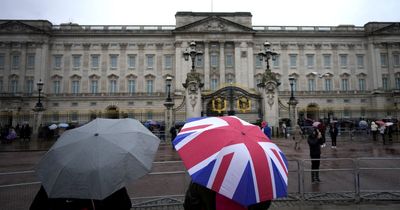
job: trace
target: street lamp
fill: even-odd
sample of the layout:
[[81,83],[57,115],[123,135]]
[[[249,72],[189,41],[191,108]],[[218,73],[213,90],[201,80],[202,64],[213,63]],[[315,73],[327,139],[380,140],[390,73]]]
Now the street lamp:
[[196,56],[199,56],[203,54],[203,52],[201,51],[197,51],[196,48],[196,43],[195,41],[191,41],[189,45],[189,49],[187,48],[183,54],[185,61],[188,61],[190,56],[192,63],[191,71],[194,72],[195,70],[195,62]]
[[172,78],[171,76],[167,76],[166,78],[167,90],[167,95],[166,102],[172,102],[172,99],[170,94],[171,90],[171,86]]
[[41,102],[41,92],[43,89],[44,84],[41,79],[37,82],[38,96],[38,101],[35,106],[34,111],[41,112],[39,111],[44,111],[44,108],[42,103]]
[[289,82],[291,89],[291,95],[288,102],[289,108],[289,113],[290,125],[293,131],[293,126],[295,125],[296,117],[296,113],[295,109],[298,102],[294,96],[294,92],[293,87],[295,82],[295,78],[291,76],[290,78],[289,76]]
[[276,56],[279,54],[272,49],[271,51],[271,44],[267,41],[263,43],[264,49],[259,52],[258,54],[262,62],[265,58],[265,60],[267,64],[267,68],[266,71],[270,70],[269,59],[276,60]]
[[166,121],[165,122],[165,136],[170,137],[169,131],[173,125],[173,109],[174,103],[171,97],[171,93],[170,95],[171,89],[172,78],[171,76],[167,76],[166,78],[167,90],[167,97],[164,103],[165,108],[166,106],[165,117]]

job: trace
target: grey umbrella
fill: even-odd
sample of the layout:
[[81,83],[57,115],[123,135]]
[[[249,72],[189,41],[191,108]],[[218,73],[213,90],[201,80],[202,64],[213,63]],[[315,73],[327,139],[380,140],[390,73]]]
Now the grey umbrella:
[[36,171],[41,182],[50,198],[64,198],[103,199],[117,190],[125,186],[127,182],[134,180],[148,173],[151,169],[153,160],[159,144],[160,140],[138,121],[133,119],[100,119],[98,118],[83,126],[64,132],[53,146],[49,150],[40,161]]

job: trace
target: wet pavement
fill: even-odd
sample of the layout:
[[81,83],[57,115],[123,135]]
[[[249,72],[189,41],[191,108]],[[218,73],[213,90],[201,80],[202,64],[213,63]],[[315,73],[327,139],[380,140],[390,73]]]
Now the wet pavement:
[[[305,139],[301,141],[299,150],[294,150],[294,141],[289,139],[276,138],[272,139],[286,155],[289,162],[289,192],[297,193],[301,184],[305,193],[346,191],[354,188],[353,172],[344,170],[355,166],[354,158],[365,158],[365,160],[358,161],[357,164],[370,164],[374,167],[400,167],[398,160],[380,162],[375,159],[371,161],[367,158],[400,158],[400,141],[397,136],[388,145],[383,145],[381,141],[373,142],[369,135],[362,135],[351,138],[344,136],[338,137],[337,149],[331,149],[328,137],[327,146],[322,149],[321,169],[327,170],[321,172],[321,178],[323,182],[317,185],[310,183],[309,172],[304,172],[304,184],[299,183],[299,164],[306,170],[309,169],[309,150]],[[17,141],[10,144],[0,144],[0,205],[7,209],[26,209],[36,192],[39,185],[33,171],[40,158],[55,141],[48,141],[32,140],[30,143]],[[167,207],[158,209],[182,209],[181,205],[176,203],[181,202],[190,179],[177,153],[172,149],[170,144],[162,142],[154,162],[152,172],[128,186],[128,192],[133,199],[134,209],[157,209],[157,203],[166,203]],[[387,210],[400,209],[400,200],[372,201],[367,201],[359,203],[342,201],[342,197],[334,195],[331,201],[311,200],[292,200],[274,201],[270,209],[293,210],[314,209],[329,210],[337,209],[341,210],[354,209],[374,209]],[[374,177],[378,176],[385,181],[383,187],[396,191],[400,191],[400,183],[393,184],[393,179],[398,179],[397,175],[400,171],[379,172],[373,171],[369,174],[366,170],[364,175],[360,179],[366,191],[374,188]],[[22,189],[13,185],[19,183],[33,183]],[[11,202],[20,202],[23,198],[26,203],[20,208]],[[151,199],[156,203],[151,208],[138,207],[145,205],[152,206],[147,202]],[[7,175],[8,172],[22,172],[27,173]],[[15,197],[23,196],[17,201]],[[10,208],[3,204],[9,204]],[[168,199],[161,200],[167,196]]]

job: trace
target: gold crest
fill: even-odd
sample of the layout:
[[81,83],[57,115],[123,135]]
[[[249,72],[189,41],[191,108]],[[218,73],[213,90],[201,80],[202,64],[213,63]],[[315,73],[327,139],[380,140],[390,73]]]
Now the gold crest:
[[226,102],[225,98],[221,97],[217,97],[212,100],[212,111],[215,111],[219,113],[219,114],[224,111],[226,110],[227,104],[227,100]]
[[241,111],[243,113],[244,113],[251,110],[251,100],[250,100],[246,97],[244,96],[242,96],[238,98],[237,103],[237,109]]

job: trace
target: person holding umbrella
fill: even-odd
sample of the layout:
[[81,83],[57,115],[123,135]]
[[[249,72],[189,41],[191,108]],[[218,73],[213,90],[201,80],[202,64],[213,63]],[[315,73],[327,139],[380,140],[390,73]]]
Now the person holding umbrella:
[[[128,118],[122,119],[104,119],[98,118],[80,127],[65,131],[39,162],[36,171],[38,177],[42,184],[45,196],[42,191],[41,196],[45,200],[47,196],[50,203],[57,199],[71,199],[78,202],[84,201],[85,202],[90,201],[96,209],[124,209],[129,206],[127,201],[129,197],[124,186],[130,182],[143,176],[151,170],[152,164],[160,142],[160,139],[152,133],[137,120]],[[113,201],[121,202],[123,207],[119,207]],[[103,208],[100,206],[108,206]]]
[[321,156],[321,146],[323,143],[322,139],[322,135],[318,129],[319,128],[314,127],[310,133],[308,137],[308,142],[310,151],[311,165],[311,179],[312,183],[315,183],[320,182],[319,175],[320,160],[319,160]]
[[181,157],[186,168],[192,180],[186,195],[184,207],[191,210],[202,209],[228,209],[232,210],[239,209],[267,209],[273,199],[287,196],[288,173],[288,166],[286,158],[283,153],[259,128],[235,116],[225,116],[223,117],[211,117],[191,119],[185,124],[173,142],[175,149]]

